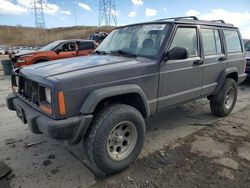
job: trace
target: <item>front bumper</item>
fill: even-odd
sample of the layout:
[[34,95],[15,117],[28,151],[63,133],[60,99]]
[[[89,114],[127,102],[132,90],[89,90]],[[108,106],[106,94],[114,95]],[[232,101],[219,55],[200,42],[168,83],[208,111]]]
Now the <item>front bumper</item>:
[[56,120],[52,119],[38,111],[34,109],[13,94],[10,94],[6,99],[7,105],[10,110],[21,111],[19,110],[20,108],[23,113],[23,117],[24,116],[22,120],[26,123],[26,121],[31,132],[38,134],[44,134],[52,138],[59,140],[66,140],[71,144],[76,144],[80,142],[82,137],[84,137],[93,117],[92,115],[84,115],[65,119],[61,120]]

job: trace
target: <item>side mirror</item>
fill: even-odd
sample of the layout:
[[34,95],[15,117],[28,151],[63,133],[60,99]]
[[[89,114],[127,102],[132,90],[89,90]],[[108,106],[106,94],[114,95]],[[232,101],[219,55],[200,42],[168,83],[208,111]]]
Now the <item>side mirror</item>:
[[167,53],[165,59],[166,60],[179,60],[188,58],[188,52],[186,48],[179,47],[175,47],[173,48],[168,52]]
[[57,54],[61,54],[59,53],[63,51],[62,50],[58,48],[58,49],[55,50],[56,55]]

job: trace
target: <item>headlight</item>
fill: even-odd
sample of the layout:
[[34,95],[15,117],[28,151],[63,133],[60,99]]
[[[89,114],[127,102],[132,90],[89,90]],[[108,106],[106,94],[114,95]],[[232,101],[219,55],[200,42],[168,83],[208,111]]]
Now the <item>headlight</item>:
[[49,88],[45,88],[45,97],[47,102],[50,103],[51,103],[51,90]]
[[23,59],[19,59],[18,58],[17,63],[25,63],[27,61]]
[[28,55],[23,55],[19,57],[21,58],[30,57],[34,55],[32,54],[26,54]]

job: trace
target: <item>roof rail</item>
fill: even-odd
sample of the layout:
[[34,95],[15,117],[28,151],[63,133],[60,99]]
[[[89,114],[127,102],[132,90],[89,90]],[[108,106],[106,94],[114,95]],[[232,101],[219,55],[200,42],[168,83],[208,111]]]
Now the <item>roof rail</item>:
[[216,22],[225,23],[225,21],[223,20],[209,20],[212,22]]
[[184,17],[177,17],[167,18],[156,20],[154,21],[160,21],[171,20],[178,21],[182,19],[190,19],[197,20],[199,19],[195,16],[186,16]]

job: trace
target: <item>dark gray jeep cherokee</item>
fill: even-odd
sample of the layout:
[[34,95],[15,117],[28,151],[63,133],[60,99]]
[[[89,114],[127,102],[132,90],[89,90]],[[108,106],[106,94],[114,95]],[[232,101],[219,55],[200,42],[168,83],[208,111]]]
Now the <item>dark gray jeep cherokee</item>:
[[58,140],[66,140],[71,144],[77,144],[83,139],[84,147],[91,163],[99,170],[105,174],[114,174],[129,166],[138,156],[143,145],[145,130],[145,119],[158,112],[162,111],[179,104],[204,97],[207,97],[210,102],[211,111],[218,116],[226,116],[231,112],[235,105],[237,97],[237,84],[241,83],[246,77],[245,71],[246,63],[243,43],[238,28],[221,20],[215,21],[202,21],[194,17],[178,17],[120,27],[116,29],[105,39],[91,56],[53,61],[30,66],[26,68],[15,70],[12,77],[13,93],[7,97],[8,109],[16,111],[17,115],[24,123],[28,123],[29,130],[38,134],[42,133]]

